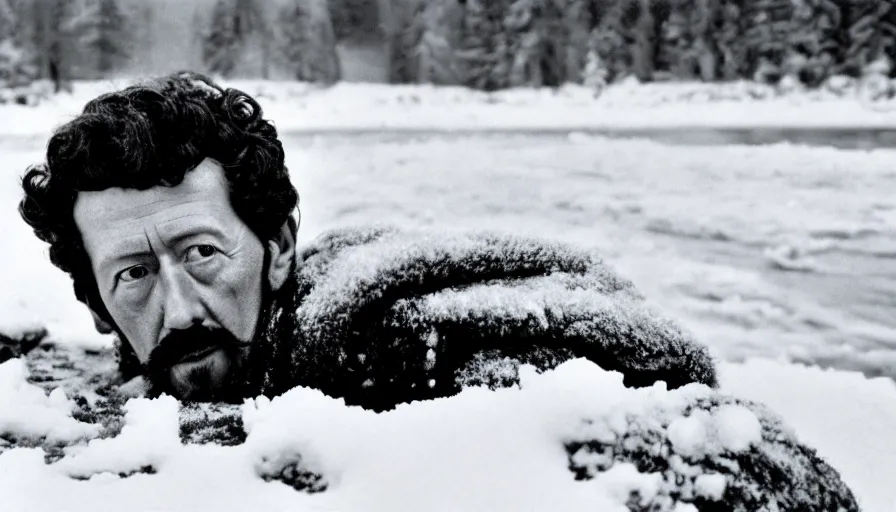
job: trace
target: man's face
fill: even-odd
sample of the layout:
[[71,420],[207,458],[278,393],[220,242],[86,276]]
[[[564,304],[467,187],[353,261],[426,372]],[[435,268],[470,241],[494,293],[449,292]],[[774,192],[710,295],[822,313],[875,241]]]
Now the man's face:
[[149,365],[155,379],[169,378],[171,390],[181,398],[209,399],[232,378],[246,351],[231,349],[245,346],[253,339],[262,303],[263,244],[239,218],[230,205],[227,182],[220,164],[207,158],[187,174],[183,182],[174,187],[159,186],[144,190],[112,188],[97,192],[80,192],[75,203],[74,218],[89,256],[101,298],[120,332],[131,345],[141,363]]

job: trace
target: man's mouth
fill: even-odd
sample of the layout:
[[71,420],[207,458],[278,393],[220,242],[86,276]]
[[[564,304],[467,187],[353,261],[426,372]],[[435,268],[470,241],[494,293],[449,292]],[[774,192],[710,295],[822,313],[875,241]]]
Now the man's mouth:
[[217,350],[218,347],[213,346],[209,346],[189,353],[180,358],[177,364],[195,362],[200,360]]
[[171,384],[176,392],[176,396],[182,399],[205,401],[212,400],[217,392],[225,383],[231,370],[231,362],[224,349],[217,347],[209,347],[192,352],[182,357],[180,361],[171,367],[168,373]]

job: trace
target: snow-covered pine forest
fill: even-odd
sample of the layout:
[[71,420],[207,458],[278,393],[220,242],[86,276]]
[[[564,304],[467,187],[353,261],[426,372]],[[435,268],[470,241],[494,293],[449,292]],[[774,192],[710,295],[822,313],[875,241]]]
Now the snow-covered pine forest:
[[[231,78],[287,79],[329,83],[342,79],[400,83],[437,83],[492,90],[518,86],[557,86],[567,83],[609,84],[632,76],[641,81],[717,81],[748,80],[818,87],[834,76],[889,78],[894,74],[892,62],[896,54],[896,1],[886,0],[563,0],[199,0],[0,0],[0,85],[20,85],[36,79],[52,79],[62,88],[67,80],[155,74],[185,67]],[[880,94],[893,94],[889,85]]]

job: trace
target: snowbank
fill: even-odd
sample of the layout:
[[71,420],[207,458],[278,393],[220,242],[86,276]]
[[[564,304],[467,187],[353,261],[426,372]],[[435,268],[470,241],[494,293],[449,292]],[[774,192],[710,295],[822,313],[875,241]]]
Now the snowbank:
[[[841,90],[796,91],[782,94],[767,86],[745,82],[726,84],[678,83],[640,84],[628,82],[612,86],[597,98],[592,90],[581,86],[567,86],[557,90],[516,89],[489,93],[456,87],[407,86],[341,83],[329,88],[304,83],[268,81],[224,81],[228,85],[243,90],[257,97],[266,113],[283,131],[398,130],[532,130],[631,129],[685,127],[736,128],[769,127],[810,128],[891,128],[896,126],[896,101],[867,102],[853,84]],[[130,80],[106,80],[95,82],[76,82],[72,94],[64,93],[49,97],[36,106],[0,105],[0,135],[22,135],[45,134],[78,113],[87,101],[100,94],[128,85]]]
[[844,480],[857,495],[865,511],[896,511],[896,440],[896,382],[887,378],[868,379],[858,372],[843,372],[756,358],[743,364],[724,363],[720,365],[721,388],[737,396],[764,403],[783,416],[786,422],[795,429],[799,439],[818,450],[820,455],[839,471]]
[[[621,376],[579,359],[541,375],[523,371],[522,387],[494,391],[471,388],[452,398],[409,404],[381,415],[348,406],[312,390],[298,388],[273,400],[259,399],[245,403],[240,413],[247,436],[244,443],[233,446],[179,443],[177,402],[169,398],[129,400],[125,425],[118,436],[70,446],[61,461],[47,465],[42,448],[14,448],[0,453],[0,495],[8,511],[197,510],[475,510],[626,511],[633,490],[644,500],[661,495],[666,484],[658,474],[641,474],[632,464],[618,463],[584,481],[574,480],[563,442],[586,435],[614,436],[613,429],[626,429],[626,418],[656,407],[673,412],[706,390],[697,384],[669,392],[661,385],[636,390],[622,387]],[[896,502],[896,491],[889,484],[896,462],[891,452],[866,450],[876,439],[881,445],[896,436],[896,386],[890,381],[869,381],[851,374],[823,372],[759,360],[744,365],[724,364],[725,390],[737,396],[768,400],[777,406],[802,440],[810,442],[852,477],[861,479],[852,484],[866,511],[889,511]],[[750,409],[731,404],[709,412],[674,419],[667,429],[675,451],[685,457],[748,449],[760,440],[759,421]],[[0,365],[0,411],[12,400],[46,401],[23,381],[22,362],[15,360]],[[847,392],[878,408],[877,414],[832,422],[824,410],[806,408],[802,402],[845,399]],[[694,495],[710,501],[722,496],[732,477],[711,472],[691,474]],[[284,475],[322,475],[314,492],[299,492],[282,482]],[[19,413],[19,434],[23,428],[39,439],[46,433],[38,417]],[[572,465],[600,466],[599,455],[583,453]],[[839,414],[845,418],[862,407],[837,402]],[[683,501],[665,510],[692,511],[697,509]],[[0,421],[0,434],[8,438],[9,422]],[[63,399],[48,406],[66,414]],[[779,393],[780,389],[801,390],[810,395]],[[858,467],[876,477],[862,479]],[[583,424],[584,417],[598,420]]]

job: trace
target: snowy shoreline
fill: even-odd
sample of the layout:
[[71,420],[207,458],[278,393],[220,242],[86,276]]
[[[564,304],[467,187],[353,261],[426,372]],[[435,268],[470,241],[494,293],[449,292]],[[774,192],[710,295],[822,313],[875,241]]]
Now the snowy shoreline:
[[[593,91],[581,86],[567,86],[556,90],[516,89],[490,93],[459,88],[421,85],[338,84],[328,88],[297,82],[258,81],[231,81],[224,84],[244,91],[256,97],[269,118],[284,132],[353,132],[365,130],[463,131],[616,130],[703,128],[714,129],[896,129],[896,101],[865,102],[857,89],[780,92],[767,86],[742,82],[727,84],[682,83],[678,84],[622,84],[611,86],[596,98]],[[51,95],[34,106],[0,105],[0,136],[48,134],[55,127],[77,114],[89,100],[101,94],[129,85],[133,81],[123,79],[74,83],[73,92]]]

